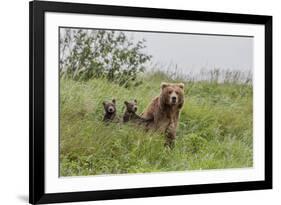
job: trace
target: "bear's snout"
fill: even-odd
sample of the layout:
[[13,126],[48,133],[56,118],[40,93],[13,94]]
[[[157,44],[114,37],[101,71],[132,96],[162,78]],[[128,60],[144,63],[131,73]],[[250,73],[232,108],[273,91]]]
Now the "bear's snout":
[[113,106],[109,106],[108,109],[109,114],[110,113],[113,113],[115,110]]
[[178,100],[178,97],[176,93],[175,92],[171,92],[173,93],[170,95],[170,100],[171,104],[176,104]]

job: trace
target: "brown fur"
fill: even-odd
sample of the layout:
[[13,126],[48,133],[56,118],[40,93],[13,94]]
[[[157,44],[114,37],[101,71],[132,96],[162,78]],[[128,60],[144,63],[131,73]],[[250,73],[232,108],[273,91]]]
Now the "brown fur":
[[116,115],[116,100],[114,99],[113,98],[112,102],[107,102],[105,101],[103,102],[104,110],[105,111],[103,121],[106,122],[113,121],[115,119]]
[[146,126],[148,121],[137,114],[136,112],[138,108],[137,105],[137,101],[136,99],[130,102],[126,101],[124,103],[126,107],[126,109],[123,116],[123,122],[125,123],[129,121],[134,122],[140,125],[142,124]]
[[152,121],[148,124],[147,128],[152,129],[165,133],[166,139],[166,145],[172,146],[176,135],[176,131],[179,119],[180,111],[184,103],[184,83],[178,83],[174,84],[172,83],[161,83],[161,91],[159,96],[155,97],[144,112],[141,117]]
[[137,100],[134,100],[130,102],[126,101],[124,103],[126,107],[125,114],[124,112],[123,118],[123,122],[127,122],[131,120],[132,118],[136,118],[137,116],[136,112],[137,110]]

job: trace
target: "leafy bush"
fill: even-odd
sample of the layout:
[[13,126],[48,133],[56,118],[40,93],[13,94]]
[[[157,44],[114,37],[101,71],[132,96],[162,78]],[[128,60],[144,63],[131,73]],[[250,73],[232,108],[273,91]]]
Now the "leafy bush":
[[67,77],[76,80],[81,80],[86,81],[92,78],[106,78],[108,81],[117,83],[128,88],[131,85],[137,85],[141,83],[137,79],[137,74],[144,72],[145,69],[144,64],[150,60],[151,56],[144,53],[142,51],[145,47],[145,39],[135,42],[129,39],[123,32],[110,30],[87,30],[63,28],[60,31],[60,76],[64,78]]

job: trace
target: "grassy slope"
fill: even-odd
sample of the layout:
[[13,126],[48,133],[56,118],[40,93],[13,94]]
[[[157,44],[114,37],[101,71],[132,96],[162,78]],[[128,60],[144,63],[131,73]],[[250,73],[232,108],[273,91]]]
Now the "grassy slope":
[[139,99],[139,111],[143,110],[153,97],[159,94],[161,81],[172,81],[161,75],[155,75],[145,77],[145,83],[136,88],[128,89],[97,79],[86,82],[78,82],[70,80],[61,80],[60,98],[60,171],[63,176],[128,173],[174,171],[206,169],[252,167],[252,87],[245,85],[206,83],[189,83],[185,90],[186,102],[182,111],[177,136],[176,145],[173,151],[163,147],[164,137],[156,133],[147,133],[131,124],[113,123],[106,125],[102,122],[103,112],[102,101],[111,99],[115,97],[117,101],[117,108],[120,116],[123,112],[123,100]]

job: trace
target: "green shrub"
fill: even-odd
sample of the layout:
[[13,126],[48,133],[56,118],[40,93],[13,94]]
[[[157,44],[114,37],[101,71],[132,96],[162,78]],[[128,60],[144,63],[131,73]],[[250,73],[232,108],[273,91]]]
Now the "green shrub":
[[130,39],[121,31],[105,30],[94,30],[62,28],[60,30],[60,40],[59,44],[60,50],[60,77],[69,78],[76,80],[89,80],[93,78],[104,78],[111,82],[114,82],[126,87],[139,85],[141,83],[137,78],[137,74],[144,72],[145,69],[144,64],[148,62],[152,57],[142,52],[145,47],[145,40],[142,40],[135,42]]

